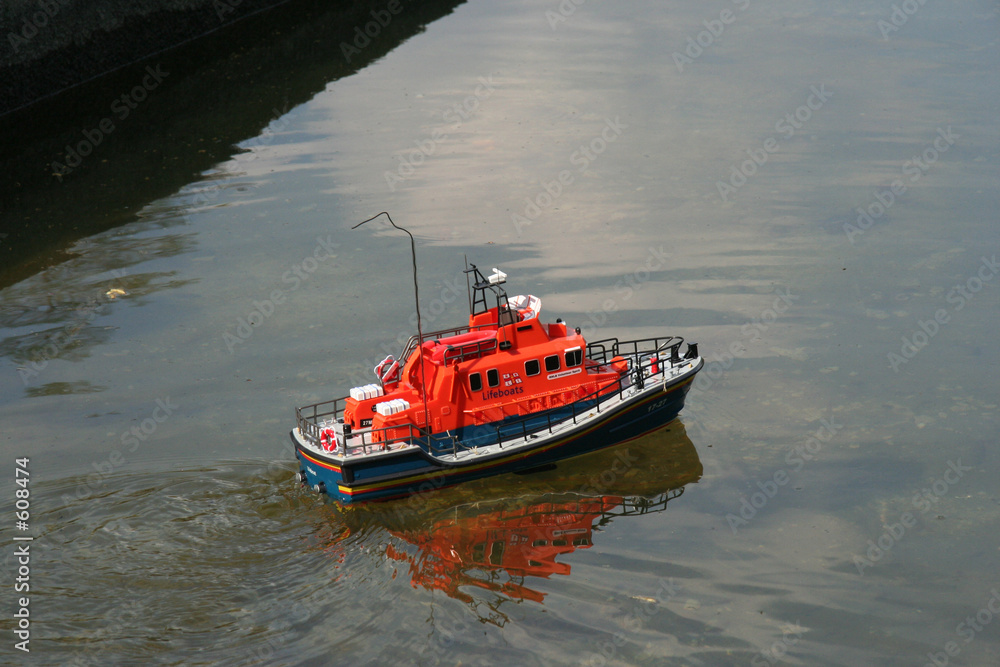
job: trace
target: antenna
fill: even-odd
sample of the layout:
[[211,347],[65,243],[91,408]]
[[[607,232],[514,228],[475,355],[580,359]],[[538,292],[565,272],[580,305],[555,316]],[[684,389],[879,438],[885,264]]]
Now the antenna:
[[470,285],[469,272],[469,266],[466,253],[464,256],[465,266],[465,271],[467,282],[467,293],[469,304],[469,309],[470,315],[472,312],[473,305],[472,300],[472,294]]
[[419,296],[417,276],[417,265],[415,251],[415,241],[413,235],[407,230],[395,224],[388,212],[383,211],[359,223],[351,228],[353,230],[384,214],[391,225],[398,230],[403,231],[410,237],[414,287],[418,334],[418,343],[417,350],[420,358],[422,398],[424,407],[425,425],[428,436],[428,448],[431,444],[430,441],[431,425],[429,421],[429,414],[426,393],[426,379],[424,363],[422,327],[419,305]]

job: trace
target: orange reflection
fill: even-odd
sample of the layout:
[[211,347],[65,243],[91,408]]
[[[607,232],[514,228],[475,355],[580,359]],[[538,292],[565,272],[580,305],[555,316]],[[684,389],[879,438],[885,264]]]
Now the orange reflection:
[[348,511],[348,518],[381,526],[402,542],[385,546],[385,554],[390,559],[408,565],[411,585],[437,591],[474,606],[478,604],[468,589],[488,590],[501,599],[543,601],[545,594],[525,584],[529,577],[548,579],[554,574],[570,576],[571,564],[559,561],[575,550],[592,547],[594,528],[600,528],[618,517],[641,515],[665,510],[668,502],[684,493],[684,485],[697,482],[703,471],[696,451],[679,421],[647,435],[534,473],[496,477],[400,502],[359,506]]

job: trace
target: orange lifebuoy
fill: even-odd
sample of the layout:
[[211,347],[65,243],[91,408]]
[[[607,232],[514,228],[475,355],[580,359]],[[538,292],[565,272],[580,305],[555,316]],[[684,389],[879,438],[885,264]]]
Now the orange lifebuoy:
[[321,445],[325,451],[333,451],[337,445],[336,434],[332,428],[326,428],[321,433],[320,441]]

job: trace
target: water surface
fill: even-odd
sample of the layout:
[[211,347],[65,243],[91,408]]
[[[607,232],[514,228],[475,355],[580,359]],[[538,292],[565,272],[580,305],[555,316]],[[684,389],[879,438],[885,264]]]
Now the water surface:
[[[954,664],[995,664],[1000,656],[1000,624],[995,619],[1000,508],[995,331],[997,323],[998,64],[996,3],[927,4],[883,37],[892,2],[777,2],[581,4],[563,17],[556,2],[464,3],[349,68],[336,48],[318,54],[325,86],[293,85],[301,96],[272,116],[259,114],[190,176],[163,191],[106,186],[109,200],[130,207],[113,226],[101,222],[111,209],[80,208],[81,227],[95,230],[48,248],[53,258],[14,260],[0,296],[0,441],[10,457],[31,457],[32,637],[30,664],[318,664],[728,665],[732,664],[923,665],[952,645]],[[615,449],[538,477],[508,476],[401,504],[344,510],[297,487],[287,436],[295,406],[342,395],[413,332],[408,239],[385,226],[349,227],[383,209],[416,235],[424,327],[451,327],[465,318],[464,259],[508,271],[511,291],[538,294],[547,318],[561,317],[593,338],[676,334],[698,342],[708,362],[677,425],[645,445],[650,463],[616,475]],[[155,147],[166,155],[191,153],[166,135]],[[15,571],[8,545],[3,573],[11,591]],[[525,535],[549,544],[507,551]],[[53,197],[51,224],[72,200]],[[13,505],[13,478],[7,478],[1,496]],[[567,544],[552,543],[562,521]]]

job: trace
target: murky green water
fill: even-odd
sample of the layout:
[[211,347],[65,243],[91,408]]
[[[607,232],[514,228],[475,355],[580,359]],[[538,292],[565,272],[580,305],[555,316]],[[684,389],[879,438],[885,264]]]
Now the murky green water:
[[[339,46],[316,27],[243,53],[241,63],[300,58],[284,69],[273,63],[259,76],[183,70],[72,177],[33,186],[1,214],[12,234],[75,223],[6,262],[0,296],[0,442],[10,464],[3,480],[3,655],[19,664],[816,665],[991,665],[1000,661],[1000,456],[997,449],[998,199],[998,19],[996,3],[934,4],[895,16],[890,2],[490,3],[479,0],[421,18],[349,64]],[[409,503],[345,510],[297,487],[288,441],[295,406],[344,394],[413,332],[408,239],[383,227],[348,228],[383,209],[417,236],[424,327],[449,327],[465,317],[463,259],[507,270],[512,291],[539,294],[548,318],[562,317],[594,337],[674,333],[699,342],[709,362],[673,429],[537,476],[500,477]],[[30,655],[16,651],[16,535],[30,535]],[[30,530],[14,530],[15,457],[30,457]],[[173,120],[168,132],[141,130],[157,114]],[[303,65],[304,44],[317,44],[314,58]]]

